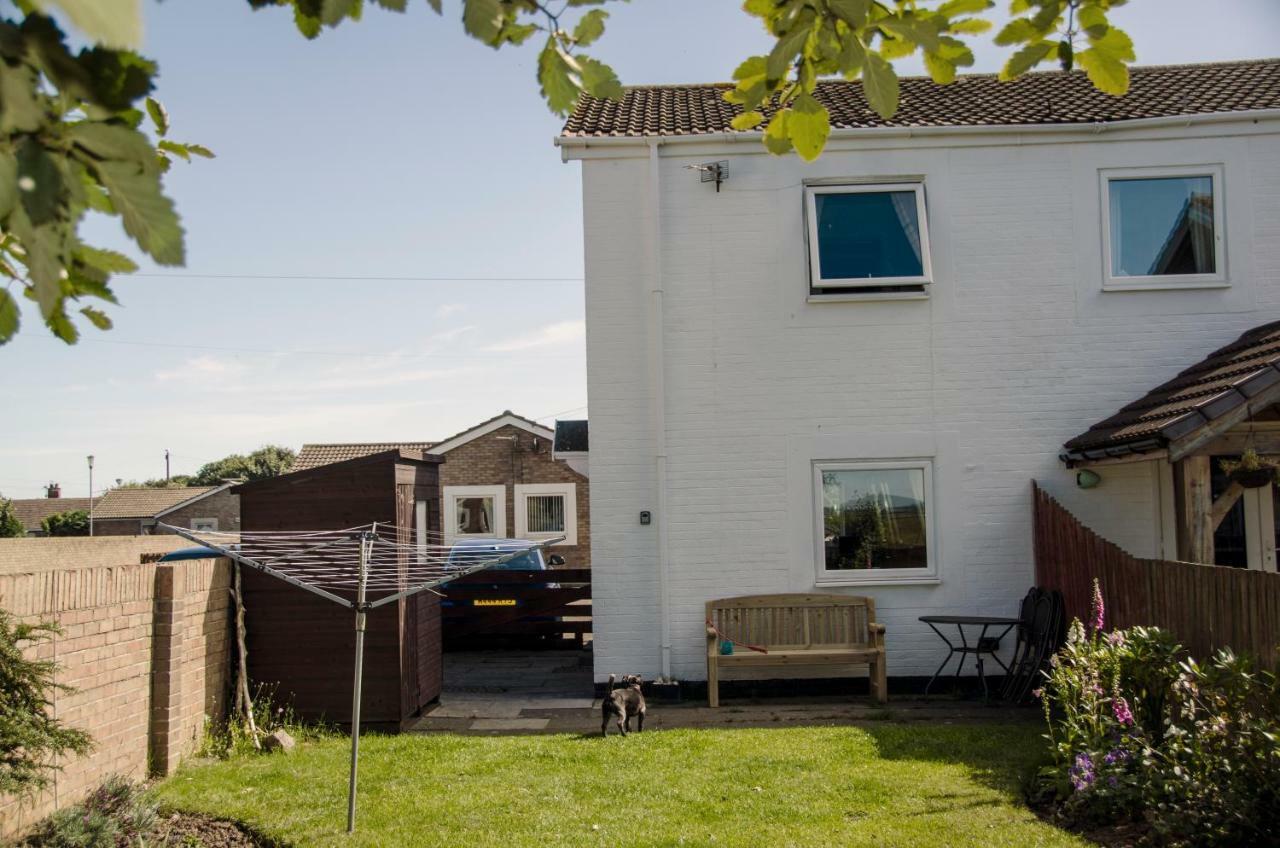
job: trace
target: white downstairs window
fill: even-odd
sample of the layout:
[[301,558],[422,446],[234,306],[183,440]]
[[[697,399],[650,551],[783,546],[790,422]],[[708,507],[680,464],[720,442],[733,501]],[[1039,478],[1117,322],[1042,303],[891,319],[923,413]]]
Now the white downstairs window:
[[912,183],[806,186],[805,191],[811,292],[821,294],[851,289],[864,290],[918,289],[930,283],[932,277],[923,183]]
[[1185,168],[1145,168],[1101,171],[1105,288],[1117,290],[1223,286],[1226,282],[1224,238],[1223,173],[1220,165]]
[[817,572],[817,583],[931,582],[937,579],[932,510],[932,463],[928,460],[890,460],[882,461],[826,461],[814,463]]
[[552,483],[548,484],[518,484],[514,487],[515,503],[516,538],[541,540],[564,536],[563,545],[577,545],[576,483]]

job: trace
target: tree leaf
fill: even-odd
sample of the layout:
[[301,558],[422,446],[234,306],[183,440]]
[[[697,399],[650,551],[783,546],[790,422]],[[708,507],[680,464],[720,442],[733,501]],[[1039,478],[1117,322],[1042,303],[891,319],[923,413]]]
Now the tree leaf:
[[871,0],[828,0],[828,6],[835,15],[854,28],[859,28],[864,25],[871,7]]
[[1129,83],[1129,70],[1126,64],[1114,56],[1095,47],[1083,51],[1075,55],[1075,62],[1084,70],[1095,87],[1106,93],[1118,96],[1124,95],[1128,91]]
[[59,8],[74,24],[95,42],[111,48],[128,49],[140,46],[142,38],[142,21],[140,0],[33,0],[35,6],[45,11],[53,7]]
[[80,309],[81,314],[85,315],[95,327],[101,330],[110,330],[113,325],[111,319],[102,311],[93,307],[85,306]]
[[955,81],[956,75],[956,66],[949,60],[936,53],[926,52],[923,57],[925,66],[932,79],[936,84],[945,85]]
[[575,57],[580,69],[580,74],[584,89],[593,97],[612,100],[621,100],[624,95],[624,90],[615,73],[608,65],[587,56],[580,55]]
[[335,26],[347,17],[358,17],[360,9],[360,0],[322,0],[319,17],[322,23],[329,26]]
[[64,301],[60,300],[52,311],[44,316],[46,324],[56,337],[69,344],[75,344],[79,338],[79,331],[71,321],[65,310]]
[[1056,44],[1048,41],[1042,41],[1027,46],[1015,52],[1008,60],[998,75],[1001,81],[1008,81],[1017,78],[1043,60],[1056,50]]
[[797,18],[791,29],[781,36],[768,56],[766,64],[766,75],[769,80],[776,80],[785,78],[792,63],[808,39],[814,15],[810,12]]
[[85,264],[107,273],[135,273],[138,269],[137,264],[126,255],[112,250],[97,248],[84,244],[78,244],[74,251],[77,258]]
[[12,66],[0,60],[0,131],[5,133],[20,132],[33,132],[39,129],[46,119],[45,110],[37,95],[37,76],[26,64]]
[[1030,19],[1022,18],[1015,18],[1005,25],[994,38],[996,44],[1002,46],[1010,46],[1016,44],[1020,44],[1040,39],[1042,35],[1031,23]]
[[182,265],[185,257],[183,230],[173,204],[162,192],[158,174],[133,163],[106,161],[95,166],[100,178],[109,191],[114,205],[122,217],[125,230],[145,252],[162,265]]
[[190,153],[185,145],[167,140],[161,140],[156,147],[177,156],[190,163]]
[[427,0],[428,3],[434,11],[438,14],[442,14],[442,0]]
[[16,302],[6,289],[0,288],[0,345],[4,344],[13,338],[20,326],[20,311]]
[[1124,31],[1114,27],[1109,27],[1103,36],[1096,38],[1090,38],[1090,47],[1110,57],[1122,62],[1136,60],[1132,39]]
[[397,12],[404,12],[407,7],[407,0],[375,0],[376,3],[383,8]]
[[752,80],[765,77],[767,70],[767,61],[765,56],[752,56],[741,63],[735,70],[732,78],[736,81],[741,81]]
[[949,0],[938,7],[938,13],[949,18],[983,12],[995,6],[994,0]]
[[28,137],[17,150],[17,183],[21,203],[32,225],[37,227],[56,218],[62,202],[64,188],[60,171],[46,149],[32,137]]
[[17,184],[18,176],[17,161],[13,154],[7,150],[0,149],[0,220],[4,219],[19,201],[19,190]]
[[792,148],[792,143],[789,137],[789,121],[791,114],[790,110],[779,110],[773,117],[764,133],[763,142],[771,154],[780,155],[789,152]]
[[32,284],[28,292],[39,305],[43,316],[47,318],[57,307],[62,295],[62,275],[64,271],[63,251],[65,243],[65,231],[57,221],[37,226],[33,224],[21,205],[13,210],[8,219],[10,228],[21,241],[25,252],[23,260]]
[[731,121],[731,127],[736,130],[743,131],[752,129],[760,125],[763,120],[763,116],[761,112],[753,110],[745,112],[734,117]]
[[812,161],[820,155],[825,146],[830,130],[828,110],[810,94],[800,94],[791,106],[791,115],[787,122],[788,137],[800,156],[807,161]]
[[294,16],[295,26],[302,35],[309,40],[314,39],[319,35],[322,29],[322,23],[319,17],[307,14],[301,5],[296,5],[294,11]]
[[208,159],[212,159],[216,158],[216,154],[208,148],[202,145],[194,143],[186,143],[185,146],[189,153]]
[[[96,121],[83,121],[71,125],[67,132],[69,140],[98,159],[127,161],[145,165],[153,161],[155,149],[142,133],[124,126]],[[158,146],[169,145],[173,142],[161,141]]]
[[554,38],[550,38],[539,55],[538,68],[538,77],[542,94],[552,111],[565,116],[576,104],[579,93],[578,85],[574,80],[573,75],[577,69],[571,59],[557,45]]
[[863,90],[869,104],[883,119],[888,120],[896,113],[899,99],[899,83],[898,78],[891,65],[882,57],[875,53],[867,53],[867,60],[862,72]]
[[166,135],[170,126],[167,112],[161,103],[152,97],[147,97],[145,102],[147,111],[155,126],[157,134],[162,137]]
[[464,30],[471,36],[494,47],[505,18],[502,0],[464,0],[463,13]]
[[600,37],[605,32],[605,21],[608,17],[608,13],[601,9],[593,9],[585,14],[578,22],[573,32],[573,38],[581,46],[588,46]]

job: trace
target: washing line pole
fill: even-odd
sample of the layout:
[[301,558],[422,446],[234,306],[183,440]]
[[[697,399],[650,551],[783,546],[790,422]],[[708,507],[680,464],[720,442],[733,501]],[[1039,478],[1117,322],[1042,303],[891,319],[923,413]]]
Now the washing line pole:
[[371,530],[361,534],[358,584],[355,611],[355,652],[351,734],[352,742],[349,783],[347,833],[354,833],[355,826],[357,775],[359,751],[363,656],[366,625],[366,587],[370,552],[377,530],[376,522]]

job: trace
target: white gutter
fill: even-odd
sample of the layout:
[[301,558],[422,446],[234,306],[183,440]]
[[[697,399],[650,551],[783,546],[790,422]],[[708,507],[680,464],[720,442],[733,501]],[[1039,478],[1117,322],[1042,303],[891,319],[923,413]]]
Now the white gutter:
[[652,402],[652,425],[654,429],[654,448],[657,495],[656,516],[658,538],[657,563],[659,586],[659,607],[661,674],[667,680],[671,675],[671,637],[669,591],[669,538],[667,520],[667,456],[665,402],[664,307],[664,286],[662,266],[661,190],[659,147],[663,142],[649,138],[648,210],[649,257],[650,263],[649,362]]
[[[1052,124],[950,126],[839,128],[831,129],[830,139],[865,138],[904,138],[953,135],[970,136],[981,135],[1099,134],[1119,131],[1238,122],[1256,122],[1280,119],[1280,109],[1257,110],[1160,117],[1105,122]],[[704,143],[759,143],[763,133],[755,131],[727,131],[701,134],[610,136],[559,136],[554,139],[555,144],[563,148],[573,148]]]

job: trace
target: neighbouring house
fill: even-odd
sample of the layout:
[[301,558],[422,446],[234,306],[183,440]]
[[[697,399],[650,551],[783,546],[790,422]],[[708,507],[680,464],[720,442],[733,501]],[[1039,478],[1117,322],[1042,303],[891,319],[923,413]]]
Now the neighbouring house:
[[[29,536],[44,536],[42,524],[45,519],[56,514],[81,510],[88,512],[90,508],[90,498],[62,497],[57,493],[44,498],[12,499],[11,501],[15,516],[20,520]],[[56,487],[51,487],[51,491],[57,491]]]
[[[900,110],[887,122],[870,110],[857,82],[821,82],[816,90],[834,125],[824,154],[814,163],[766,154],[758,130],[733,131],[726,84],[628,88],[621,102],[584,99],[556,140],[565,160],[581,161],[583,183],[596,679],[617,671],[705,679],[705,601],[744,594],[817,591],[872,595],[886,635],[890,676],[928,676],[942,657],[942,645],[918,618],[925,613],[1014,614],[1033,577],[1030,480],[1034,479],[1094,529],[1139,557],[1171,557],[1182,526],[1184,556],[1204,557],[1220,479],[1205,453],[1280,452],[1280,422],[1261,406],[1276,402],[1276,327],[1246,335],[1181,379],[1165,382],[1250,329],[1280,317],[1280,60],[1133,68],[1130,92],[1118,98],[1095,91],[1083,73],[1034,73],[1009,83],[979,74],[940,88],[926,79],[902,79]],[[1273,489],[1233,500],[1245,523],[1230,539],[1236,564],[1274,569]],[[1161,383],[1117,419],[1072,438]]]
[[[306,444],[301,447],[290,474],[391,449],[444,457],[439,474],[443,498],[443,532],[446,543],[470,536],[510,537],[531,539],[565,537],[553,550],[565,558],[568,567],[584,568],[591,566],[590,497],[584,450],[563,458],[554,448],[556,432],[531,420],[506,411],[442,441]],[[580,444],[585,449],[585,422],[583,422]]]
[[[215,486],[159,488],[122,488],[110,490],[93,500],[93,532],[95,536],[144,535],[168,532],[156,526],[161,523],[197,530],[235,531],[239,529],[239,497],[231,491],[233,481]],[[23,522],[29,535],[43,535],[41,524],[44,518],[57,513],[75,510],[90,511],[90,498],[48,498],[13,500],[15,512]]]

